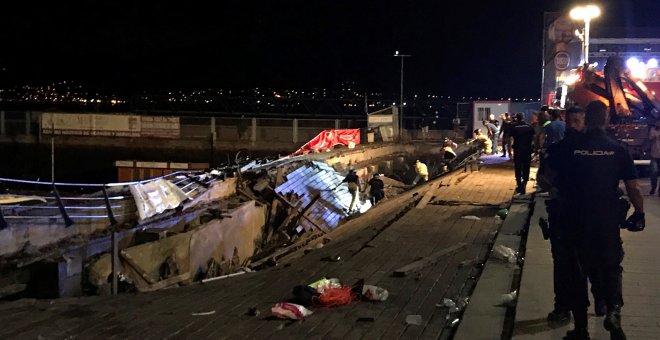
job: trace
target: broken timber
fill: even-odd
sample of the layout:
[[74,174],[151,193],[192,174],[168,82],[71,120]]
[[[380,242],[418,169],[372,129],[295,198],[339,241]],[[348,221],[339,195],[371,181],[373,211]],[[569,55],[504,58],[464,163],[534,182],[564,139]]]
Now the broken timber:
[[433,184],[433,185],[426,193],[417,205],[416,208],[418,209],[422,209],[426,207],[426,206],[431,200],[435,195],[436,190],[440,188],[442,186],[442,182],[438,183],[440,184]]
[[425,267],[433,264],[439,260],[444,257],[455,253],[461,250],[467,246],[467,244],[462,242],[450,247],[444,249],[429,256],[414,262],[395,270],[393,274],[396,277],[403,277],[407,275],[411,272],[421,269]]

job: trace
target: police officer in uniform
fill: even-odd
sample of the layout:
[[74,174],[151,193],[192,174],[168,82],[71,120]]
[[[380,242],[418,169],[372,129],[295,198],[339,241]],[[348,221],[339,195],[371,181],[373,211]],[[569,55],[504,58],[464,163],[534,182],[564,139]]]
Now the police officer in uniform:
[[515,116],[515,122],[512,129],[511,134],[513,138],[514,162],[514,168],[517,188],[516,191],[520,194],[525,194],[526,186],[529,179],[529,175],[533,150],[534,128],[524,121],[524,117],[522,113],[517,113]]
[[637,174],[632,158],[624,146],[607,136],[604,129],[608,120],[607,108],[602,102],[594,101],[587,106],[585,115],[586,133],[582,138],[570,138],[557,146],[548,160],[549,166],[557,171],[557,175],[553,180],[553,186],[558,188],[561,220],[565,225],[565,246],[570,259],[571,281],[569,285],[570,305],[574,320],[575,328],[567,333],[565,339],[589,339],[587,328],[587,308],[589,304],[588,298],[587,277],[590,273],[598,273],[603,280],[599,283],[607,308],[607,314],[604,321],[604,327],[611,333],[611,339],[627,339],[621,327],[622,287],[622,266],[623,252],[617,208],[619,195],[617,191],[620,179],[624,181],[627,193],[635,210],[625,223],[629,231],[642,231],[645,225],[642,196],[637,186]]

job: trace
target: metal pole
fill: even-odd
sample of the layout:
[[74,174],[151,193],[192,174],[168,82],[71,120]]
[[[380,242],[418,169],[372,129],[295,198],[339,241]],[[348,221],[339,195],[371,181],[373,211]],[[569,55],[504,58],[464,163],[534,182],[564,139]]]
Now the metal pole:
[[404,58],[405,57],[401,56],[401,69],[400,90],[400,110],[399,114],[400,122],[399,130],[400,136],[399,135],[400,142],[403,138],[403,86],[403,82],[404,62]]
[[585,64],[589,63],[588,55],[589,47],[589,42],[590,24],[590,20],[589,18],[585,18],[584,47],[584,60]]
[[55,172],[55,165],[54,167],[55,162],[54,143],[54,117],[52,113],[51,115],[51,165],[51,180],[54,185],[55,181],[55,176],[54,178]]

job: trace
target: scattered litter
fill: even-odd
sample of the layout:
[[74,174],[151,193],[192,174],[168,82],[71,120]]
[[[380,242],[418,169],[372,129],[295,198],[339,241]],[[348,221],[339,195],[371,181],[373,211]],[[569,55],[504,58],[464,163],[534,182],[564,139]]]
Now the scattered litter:
[[508,261],[510,263],[516,263],[517,261],[517,252],[510,248],[502,245],[498,245],[493,248],[493,253],[497,258]]
[[454,318],[451,322],[447,323],[446,327],[449,328],[453,328],[457,326],[460,322],[460,319],[458,318]]
[[[461,310],[453,300],[448,298],[444,298],[443,301],[442,305],[445,307],[449,308],[448,313],[451,314],[457,312]],[[446,316],[449,317],[449,316],[450,315]]]
[[473,215],[465,215],[467,216],[463,216],[460,218],[467,220],[478,220],[482,219],[478,217]]
[[294,298],[293,302],[305,306],[310,306],[314,304],[314,300],[320,295],[315,288],[308,286],[298,285],[293,288],[293,292]]
[[260,315],[260,311],[255,307],[250,307],[246,313],[246,315],[251,316],[255,316],[255,317]]
[[271,309],[272,315],[278,318],[285,319],[289,319],[296,320],[303,319],[308,316],[314,313],[303,306],[291,303],[276,303]]
[[317,249],[323,248],[324,246],[324,244],[322,243],[318,243],[316,246]]
[[341,256],[337,255],[333,256],[328,256],[321,258],[322,261],[331,262],[339,262],[341,260]]
[[500,305],[503,306],[511,307],[516,305],[518,296],[517,294],[517,290],[515,290],[510,293],[506,294],[502,294],[500,300]]
[[406,319],[406,323],[410,325],[422,325],[422,316],[420,315],[407,315]]
[[329,279],[324,277],[324,278],[310,284],[309,283],[309,287],[311,287],[315,289],[319,294],[323,294],[326,290],[333,288],[337,288],[341,287],[341,285],[338,278],[331,278]]
[[193,316],[206,316],[215,314],[217,312],[214,310],[206,312],[194,312],[190,314]]
[[504,208],[497,210],[496,216],[502,219],[505,219],[507,217],[508,213],[508,209]]
[[362,291],[362,296],[366,299],[370,301],[384,301],[388,299],[389,294],[387,290],[383,288],[371,285],[364,285]]
[[358,298],[352,292],[352,287],[345,286],[347,287],[342,287],[330,288],[326,289],[317,299],[319,305],[323,306],[330,307],[345,305],[349,304]]

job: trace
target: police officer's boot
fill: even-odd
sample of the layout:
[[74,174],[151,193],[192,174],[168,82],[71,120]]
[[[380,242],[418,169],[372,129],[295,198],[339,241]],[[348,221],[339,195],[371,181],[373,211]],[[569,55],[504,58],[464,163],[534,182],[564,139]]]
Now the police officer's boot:
[[627,339],[622,329],[621,322],[621,306],[615,306],[610,310],[609,310],[604,320],[604,328],[610,332],[610,340],[625,340]]
[[566,334],[563,339],[566,340],[587,340],[591,339],[588,332],[586,328],[577,328],[573,330],[569,330]]

